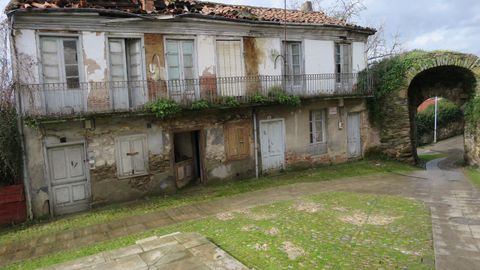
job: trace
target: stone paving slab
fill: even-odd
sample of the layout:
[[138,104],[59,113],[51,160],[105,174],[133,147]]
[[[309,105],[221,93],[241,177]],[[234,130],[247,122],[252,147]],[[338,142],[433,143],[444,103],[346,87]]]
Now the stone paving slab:
[[248,268],[231,256],[198,233],[176,233],[158,237],[156,236],[137,241],[135,245],[82,258],[72,261],[51,266],[46,268],[41,268],[44,270],[58,270],[103,269],[114,270],[118,269],[141,270],[147,269],[149,270],[160,269],[177,270],[201,269],[210,270],[214,269],[223,270],[247,270]]

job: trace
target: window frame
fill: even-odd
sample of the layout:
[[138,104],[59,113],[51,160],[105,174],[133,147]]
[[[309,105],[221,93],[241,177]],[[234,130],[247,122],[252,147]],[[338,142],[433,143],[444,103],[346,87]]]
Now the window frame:
[[[229,161],[241,160],[248,159],[251,154],[251,127],[250,122],[246,120],[247,121],[237,121],[224,124],[224,140],[226,160]],[[230,132],[237,132],[240,128],[245,138],[245,144],[246,144],[245,148],[246,152],[242,153],[234,154],[231,148]],[[235,142],[235,147],[240,148],[239,142]]]
[[[286,79],[286,86],[295,90],[303,89],[302,88],[305,84],[305,80],[303,76],[301,76],[305,74],[305,51],[304,44],[303,40],[282,40],[282,52],[286,53],[284,61],[287,63],[282,66],[282,74]],[[298,44],[300,52],[299,58],[300,64],[299,62],[300,70],[298,75],[287,74],[290,69],[291,69],[293,73],[293,54],[290,44]],[[294,76],[300,76],[299,84],[295,84]]]
[[[126,40],[129,39],[139,39],[140,41],[141,66],[142,80],[146,81],[147,76],[145,52],[145,48],[144,39],[143,35],[137,34],[131,34],[127,33],[125,34],[110,34],[105,36],[105,42],[106,54],[108,73],[108,80],[112,81],[111,80],[111,67],[110,69],[111,64],[109,42],[110,39],[123,39],[124,46],[125,52],[125,65],[128,69],[129,64],[128,62]],[[125,72],[126,76],[126,81],[130,80],[127,69]]]
[[[129,135],[119,136],[115,137],[115,152],[117,176],[120,179],[124,179],[137,177],[149,175],[149,160],[148,147],[147,134],[135,134],[133,135]],[[124,174],[121,167],[123,157],[122,156],[121,144],[127,140],[130,144],[134,140],[138,140],[138,139],[142,140],[143,152],[143,160],[145,168],[145,172],[140,173],[136,174],[137,173],[129,174]],[[134,158],[130,157],[130,161],[133,168],[133,159]]]
[[[327,132],[326,130],[327,126],[326,121],[327,123],[327,113],[326,109],[321,109],[319,110],[311,110],[309,113],[309,139],[310,145],[320,144],[324,144],[327,143]],[[321,121],[322,141],[317,141],[317,123],[319,122]],[[317,113],[321,113],[322,116],[322,120],[317,120],[315,116]]]
[[[43,73],[43,62],[41,42],[41,38],[54,38],[58,40],[76,40],[77,49],[77,59],[79,82],[79,88],[68,88],[65,90],[72,89],[80,89],[82,84],[85,80],[85,67],[83,61],[83,40],[81,34],[55,33],[56,32],[48,33],[41,32],[36,34],[36,51],[37,55],[40,60],[40,64],[38,66],[38,81],[42,84],[46,84]],[[61,59],[60,63],[64,73],[61,79],[66,81],[58,82],[67,85],[66,76],[66,67],[64,61],[64,52],[60,50],[59,55]]]
[[[353,66],[352,68],[353,58],[353,47],[351,43],[343,42],[335,42],[334,45],[334,60],[335,82],[338,83],[342,83],[342,74],[349,74],[353,72]],[[344,69],[345,63],[345,54],[344,52],[346,47],[348,47],[349,54],[348,55],[349,59],[348,60],[348,69],[345,73]],[[339,59],[339,62],[337,62],[337,59]]]

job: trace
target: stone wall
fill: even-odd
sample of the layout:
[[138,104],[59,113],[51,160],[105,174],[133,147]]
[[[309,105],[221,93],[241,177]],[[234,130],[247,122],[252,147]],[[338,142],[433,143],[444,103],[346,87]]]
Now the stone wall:
[[[43,124],[36,128],[26,128],[26,133],[29,179],[31,184],[33,209],[35,217],[49,214],[49,195],[45,153],[48,147],[65,143],[80,142],[86,144],[86,157],[94,162],[85,161],[90,178],[91,196],[91,203],[93,207],[116,202],[128,201],[155,195],[173,193],[178,190],[173,169],[174,151],[173,133],[178,132],[199,130],[199,141],[201,166],[203,170],[202,179],[204,183],[253,177],[255,173],[255,153],[253,113],[257,113],[258,121],[273,118],[281,118],[285,119],[286,141],[286,151],[285,156],[287,166],[311,166],[317,164],[328,164],[344,162],[349,159],[347,152],[346,121],[348,113],[358,112],[361,116],[361,139],[363,152],[379,144],[378,133],[370,127],[365,99],[347,99],[345,100],[307,100],[300,107],[282,106],[269,106],[195,112],[185,112],[170,120],[160,120],[152,116],[127,116],[115,115],[93,119],[93,128],[85,128],[84,120],[71,120],[62,122]],[[130,135],[146,135],[148,154],[148,174],[136,177],[120,177],[117,172],[116,138]],[[227,124],[243,123],[248,123],[250,155],[244,158],[231,160],[227,159],[225,147],[225,129]],[[310,153],[310,124],[309,119],[310,111],[325,109],[327,113],[327,148],[325,153],[319,155]],[[260,148],[258,148],[259,165],[261,170]]]
[[[413,163],[417,162],[416,146],[415,113],[419,104],[427,98],[434,96],[440,96],[448,99],[460,106],[474,96],[480,94],[480,62],[478,56],[447,52],[432,52],[426,53],[416,62],[410,58],[409,66],[403,77],[403,84],[377,97],[375,101],[380,115],[376,125],[380,132],[381,150],[390,157],[403,161]],[[432,72],[438,68],[448,69],[458,73],[456,80],[444,81],[427,80],[413,86],[411,82],[428,72]],[[472,149],[476,148],[473,144],[476,140],[473,133],[465,132],[465,149]],[[478,152],[472,151],[466,151],[467,160],[479,160]],[[470,80],[476,80],[476,84]]]
[[[445,127],[439,127],[437,130],[437,141],[439,141],[447,139],[458,135],[462,135],[464,132],[464,125],[463,121],[461,122],[454,122]],[[418,140],[418,144],[419,146],[429,144],[433,142],[434,140],[433,127],[431,131],[431,132],[426,133],[417,135]]]

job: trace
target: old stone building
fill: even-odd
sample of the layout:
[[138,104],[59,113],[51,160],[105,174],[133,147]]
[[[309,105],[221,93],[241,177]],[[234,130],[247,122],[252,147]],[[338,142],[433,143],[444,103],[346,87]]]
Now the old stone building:
[[[295,165],[330,164],[360,158],[367,149],[380,143],[377,133],[370,127],[365,99],[372,94],[367,74],[358,75],[366,66],[365,42],[375,30],[352,25],[316,12],[227,5],[202,2],[149,0],[85,1],[71,0],[57,3],[14,0],[6,10],[12,27],[12,48],[18,108],[22,115],[21,129],[24,139],[26,189],[34,216],[66,214],[109,203],[137,199],[150,195],[170,193],[191,184],[246,178]],[[161,114],[176,107],[182,110],[166,117]]]

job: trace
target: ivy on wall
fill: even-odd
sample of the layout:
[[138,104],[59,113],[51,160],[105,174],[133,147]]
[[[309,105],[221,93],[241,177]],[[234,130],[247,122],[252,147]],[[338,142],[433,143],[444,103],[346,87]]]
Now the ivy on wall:
[[[392,102],[391,94],[395,92],[408,88],[410,80],[420,71],[424,70],[427,67],[439,66],[435,63],[440,59],[444,59],[442,61],[450,63],[449,60],[454,59],[456,64],[461,65],[476,59],[476,56],[456,52],[444,51],[438,51],[428,52],[419,50],[415,50],[410,52],[405,53],[389,58],[381,60],[370,65],[369,69],[360,74],[360,78],[367,76],[367,72],[373,82],[374,97],[367,102],[373,119],[376,124],[380,123],[382,119],[385,119],[383,108],[387,102]],[[473,102],[471,106],[475,107],[477,103]]]

